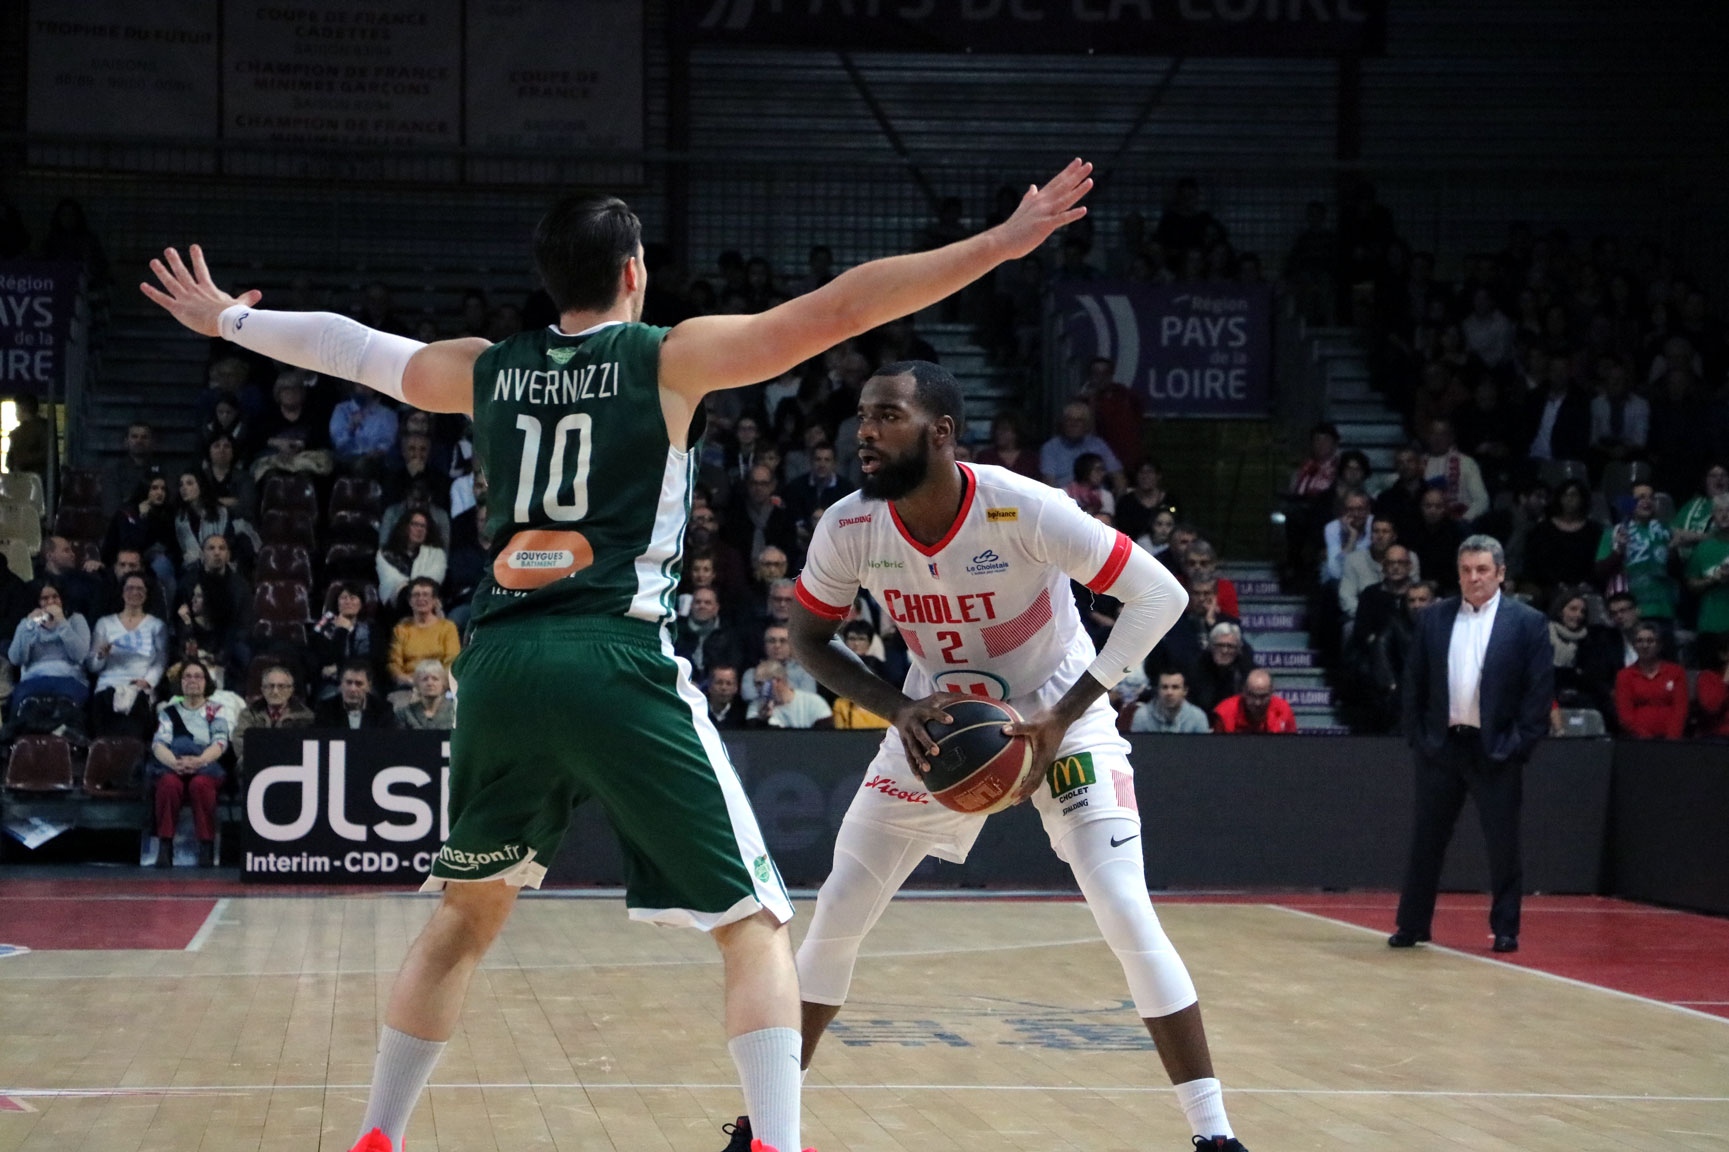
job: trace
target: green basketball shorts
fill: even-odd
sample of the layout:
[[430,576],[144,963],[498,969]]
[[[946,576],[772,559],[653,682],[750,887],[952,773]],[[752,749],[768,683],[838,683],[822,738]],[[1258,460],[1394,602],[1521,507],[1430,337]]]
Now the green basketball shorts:
[[634,919],[710,930],[768,908],[782,923],[792,918],[791,905],[736,772],[683,661],[674,657],[657,627],[642,621],[610,617],[542,617],[481,625],[453,668],[459,699],[449,786],[450,832],[423,890],[439,890],[447,883],[497,880],[537,888],[568,827],[573,806],[591,797],[603,806],[622,843],[629,913]]

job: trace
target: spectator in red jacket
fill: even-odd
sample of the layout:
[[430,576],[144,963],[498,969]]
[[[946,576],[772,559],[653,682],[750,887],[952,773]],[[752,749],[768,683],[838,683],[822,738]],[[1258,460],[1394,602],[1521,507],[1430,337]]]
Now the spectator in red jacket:
[[1729,645],[1718,652],[1722,663],[1715,669],[1707,668],[1700,672],[1695,689],[1701,720],[1698,735],[1702,737],[1713,737],[1729,739]]
[[1661,660],[1661,634],[1656,624],[1642,623],[1635,628],[1633,639],[1636,661],[1617,673],[1615,697],[1619,722],[1626,735],[1646,739],[1680,739],[1683,735],[1688,709],[1688,691],[1685,673],[1681,665]]
[[1293,711],[1287,702],[1273,694],[1271,675],[1266,669],[1257,669],[1249,674],[1241,694],[1221,701],[1214,710],[1213,725],[1215,732],[1227,734],[1245,733],[1260,734],[1295,733],[1297,728]]

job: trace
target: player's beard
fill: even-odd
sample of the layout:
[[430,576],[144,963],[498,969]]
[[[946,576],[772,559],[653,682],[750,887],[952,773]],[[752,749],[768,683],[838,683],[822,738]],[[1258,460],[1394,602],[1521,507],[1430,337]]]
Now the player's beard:
[[861,495],[870,500],[898,500],[910,495],[925,479],[929,468],[930,450],[928,440],[921,435],[914,450],[903,457],[891,457],[879,449],[879,464],[876,472],[863,475],[860,485]]

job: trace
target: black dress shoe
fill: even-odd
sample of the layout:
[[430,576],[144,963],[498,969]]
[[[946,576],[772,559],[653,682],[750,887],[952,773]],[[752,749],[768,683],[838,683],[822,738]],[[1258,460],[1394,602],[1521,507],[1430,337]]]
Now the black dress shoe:
[[1405,929],[1400,929],[1388,937],[1387,943],[1390,948],[1410,948],[1419,943],[1426,943],[1430,941],[1430,934],[1426,932],[1420,933]]
[[1495,935],[1491,951],[1498,953],[1510,953],[1517,952],[1519,948],[1518,936],[1510,935]]

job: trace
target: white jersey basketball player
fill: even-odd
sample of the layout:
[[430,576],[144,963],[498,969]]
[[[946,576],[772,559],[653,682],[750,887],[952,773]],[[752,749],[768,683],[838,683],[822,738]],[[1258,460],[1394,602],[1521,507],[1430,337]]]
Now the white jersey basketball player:
[[[888,365],[866,383],[858,410],[862,490],[835,503],[819,521],[799,583],[792,630],[795,653],[820,682],[893,722],[846,817],[810,930],[798,953],[806,1067],[824,1030],[846,999],[859,947],[895,892],[926,855],[962,862],[986,819],[929,803],[918,778],[935,747],[923,726],[959,694],[1007,700],[1025,719],[1008,730],[1030,738],[1036,763],[1048,765],[1023,792],[1037,808],[1053,849],[1071,868],[1104,936],[1121,962],[1138,1012],[1144,1018],[1189,1119],[1196,1147],[1239,1151],[1213,1073],[1194,985],[1154,914],[1146,888],[1131,765],[1105,694],[1132,666],[1137,666],[1186,607],[1187,594],[1155,558],[1080,509],[1065,493],[997,467],[956,463],[954,433],[963,423],[961,395],[951,375],[936,365],[916,361]],[[829,643],[861,587],[871,591],[905,638],[913,666],[902,690],[878,678]],[[1069,592],[1071,579],[1122,601],[1122,612],[1103,651],[1094,652]]]

